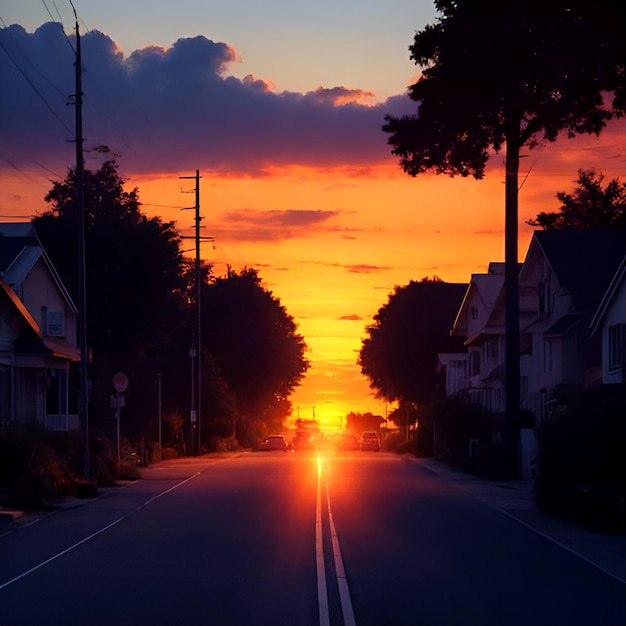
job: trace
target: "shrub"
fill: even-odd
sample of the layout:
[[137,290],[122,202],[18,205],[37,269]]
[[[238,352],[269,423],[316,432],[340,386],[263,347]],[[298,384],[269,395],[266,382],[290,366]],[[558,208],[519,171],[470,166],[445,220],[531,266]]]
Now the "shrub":
[[71,470],[71,459],[67,455],[67,450],[72,448],[71,440],[72,434],[64,433],[65,437],[47,430],[38,424],[19,424],[9,426],[0,432],[0,486],[8,489],[13,499],[28,509],[42,503],[51,501],[59,496],[71,493],[76,478]]
[[546,422],[537,429],[539,445],[537,463],[536,498],[539,506],[573,521],[605,531],[624,531],[624,500],[626,492],[626,394],[619,386],[599,386],[583,392],[563,415]]

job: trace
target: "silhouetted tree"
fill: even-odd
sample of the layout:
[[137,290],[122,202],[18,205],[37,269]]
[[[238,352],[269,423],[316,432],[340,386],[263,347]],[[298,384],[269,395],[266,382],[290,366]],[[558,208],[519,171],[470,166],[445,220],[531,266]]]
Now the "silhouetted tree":
[[291,407],[288,396],[299,383],[308,368],[308,362],[305,357],[306,345],[293,319],[275,296],[263,286],[256,270],[244,268],[239,274],[229,268],[226,277],[219,277],[204,289],[202,302],[203,320],[202,336],[204,349],[211,353],[220,372],[234,396],[238,414],[237,439],[248,446],[271,430],[279,430]]
[[529,220],[528,224],[545,230],[566,228],[585,229],[626,228],[626,183],[621,183],[617,177],[613,179],[603,188],[604,175],[596,173],[594,169],[578,169],[578,186],[573,193],[560,192],[555,195],[561,203],[558,212],[540,212],[534,220]]
[[379,415],[372,414],[371,412],[361,413],[349,412],[346,417],[346,430],[353,430],[356,434],[366,431],[379,431],[381,424],[385,423],[385,418]]
[[[534,147],[545,141],[554,141],[562,130],[570,137],[578,133],[599,133],[612,113],[603,106],[603,91],[615,89],[621,80],[624,60],[622,37],[616,24],[623,24],[625,12],[623,5],[610,0],[595,2],[566,0],[513,2],[497,0],[435,0],[439,16],[437,22],[416,33],[410,56],[422,69],[420,77],[409,89],[409,95],[417,104],[417,113],[397,118],[388,115],[383,128],[404,170],[413,176],[431,169],[438,173],[482,178],[491,150],[505,150],[505,167],[506,407],[510,422],[507,439],[516,441],[520,391],[519,352],[518,242],[518,177],[521,149]],[[623,97],[613,103],[623,108]]]
[[442,396],[445,390],[441,376],[437,374],[438,353],[459,350],[463,347],[459,339],[450,337],[450,331],[468,285],[425,280],[420,282],[412,281],[404,287],[397,286],[387,301],[374,317],[374,323],[366,327],[367,338],[363,339],[358,361],[362,372],[370,380],[370,386],[381,399],[424,405]]
[[[149,218],[141,213],[137,189],[126,192],[115,161],[106,161],[98,171],[85,170],[87,318],[88,345],[91,353],[90,376],[92,383],[92,412],[95,417],[110,417],[111,378],[114,372],[120,370],[132,377],[138,367],[160,346],[168,342],[185,321],[187,313],[184,300],[185,286],[180,239],[172,223],[163,223],[159,217]],[[75,301],[78,289],[78,209],[75,197],[75,169],[70,169],[65,180],[55,182],[45,199],[52,207],[34,219],[34,225],[45,249]]]

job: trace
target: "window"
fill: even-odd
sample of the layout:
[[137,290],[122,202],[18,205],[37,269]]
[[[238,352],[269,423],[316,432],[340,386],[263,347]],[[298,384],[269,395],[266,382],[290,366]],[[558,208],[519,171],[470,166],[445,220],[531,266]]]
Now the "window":
[[617,324],[608,327],[608,362],[609,370],[615,370],[620,369],[623,367],[625,359],[625,348],[626,334],[625,330],[626,324]]
[[65,327],[64,314],[63,312],[47,311],[46,318],[46,335],[53,337],[61,337],[65,336]]
[[551,300],[550,275],[546,276],[548,277],[542,279],[539,284],[539,312],[542,313],[546,313],[546,314],[551,312]]

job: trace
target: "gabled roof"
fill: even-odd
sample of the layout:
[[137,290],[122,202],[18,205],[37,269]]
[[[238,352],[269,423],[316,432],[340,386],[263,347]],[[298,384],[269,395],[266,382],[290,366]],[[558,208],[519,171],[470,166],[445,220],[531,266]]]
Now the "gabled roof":
[[592,335],[596,332],[598,328],[601,324],[604,317],[609,306],[619,289],[626,279],[626,254],[625,254],[609,286],[604,295],[592,320],[590,325]]
[[543,252],[551,267],[560,285],[569,291],[578,312],[595,312],[607,288],[626,252],[626,229],[580,230],[563,229],[559,230],[535,231],[533,239]]
[[77,309],[53,265],[45,252],[33,226],[29,221],[20,223],[0,223],[0,278],[14,290],[23,282],[37,262],[42,259],[50,273],[52,279],[73,313],[77,315]]
[[4,292],[19,314],[37,335],[41,334],[39,326],[17,295],[13,291],[9,285],[0,279],[0,293]]
[[464,298],[454,321],[451,331],[451,335],[456,336],[464,336],[467,331],[467,323],[465,322],[469,305],[476,295],[481,299],[487,311],[487,317],[489,317],[504,283],[504,263],[497,263],[493,262],[489,264],[488,274],[472,274],[470,283],[467,288]]

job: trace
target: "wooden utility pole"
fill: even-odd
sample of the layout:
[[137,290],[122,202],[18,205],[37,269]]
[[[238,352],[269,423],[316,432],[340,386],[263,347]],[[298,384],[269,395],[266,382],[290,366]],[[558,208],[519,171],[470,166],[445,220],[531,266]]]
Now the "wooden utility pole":
[[[200,179],[199,170],[196,170],[195,176],[181,176],[180,179],[195,179],[195,255],[195,267],[196,289],[195,299],[196,319],[195,331],[192,331],[192,340],[190,349],[191,365],[191,408],[192,448],[197,448],[197,455],[201,454],[201,380],[201,354],[202,337],[201,330],[201,289],[202,283],[201,268],[200,245],[201,240],[200,233],[200,223],[202,219],[200,215]],[[194,369],[194,358],[197,358],[197,365]]]
[[80,365],[79,401],[78,405],[82,447],[82,471],[84,480],[90,480],[89,424],[88,419],[88,365],[87,332],[86,277],[86,265],[85,242],[86,233],[84,179],[83,138],[82,119],[82,65],[80,35],[77,15],[74,8],[76,35],[76,47],[75,76],[76,92],[74,96],[75,112],[75,123],[76,165],[75,179],[78,220],[79,257],[78,261],[79,277],[78,329],[79,333]]

